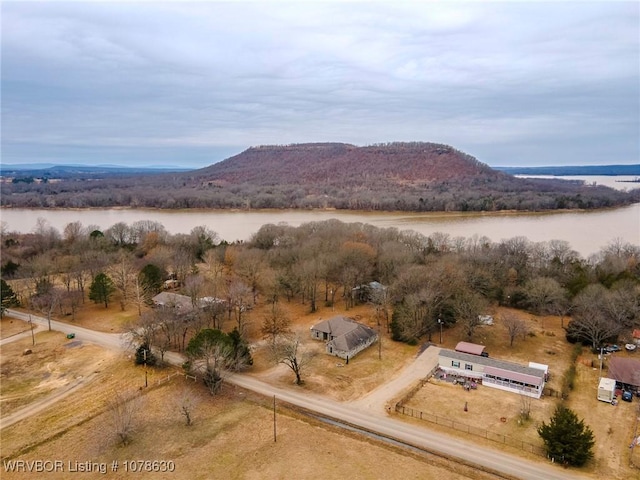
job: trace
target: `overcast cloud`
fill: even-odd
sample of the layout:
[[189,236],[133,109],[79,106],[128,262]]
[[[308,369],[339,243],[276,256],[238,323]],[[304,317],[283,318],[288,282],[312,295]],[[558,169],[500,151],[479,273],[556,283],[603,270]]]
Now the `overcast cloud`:
[[571,3],[557,2],[446,2],[321,2],[200,3],[177,2],[2,2],[2,163],[34,162],[206,166],[254,145],[333,141],[363,145],[392,141],[424,141],[449,144],[491,165],[544,165],[634,163],[640,162],[640,2]]

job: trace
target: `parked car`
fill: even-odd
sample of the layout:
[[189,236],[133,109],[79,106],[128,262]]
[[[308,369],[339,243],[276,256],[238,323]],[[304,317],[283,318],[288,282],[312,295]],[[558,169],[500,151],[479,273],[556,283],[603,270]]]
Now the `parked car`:
[[622,393],[622,397],[621,397],[623,401],[631,402],[633,397],[633,395],[631,391],[625,391]]
[[604,349],[603,349],[605,353],[611,353],[621,351],[621,348],[617,345],[611,345],[604,347]]

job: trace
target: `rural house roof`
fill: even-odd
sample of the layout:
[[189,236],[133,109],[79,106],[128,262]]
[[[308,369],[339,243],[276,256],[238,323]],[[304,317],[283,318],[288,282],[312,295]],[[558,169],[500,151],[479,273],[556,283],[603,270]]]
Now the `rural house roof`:
[[465,353],[446,349],[441,349],[440,354],[441,356],[457,360],[479,364],[484,366],[484,372],[491,375],[503,376],[507,375],[510,379],[536,385],[541,385],[544,381],[545,372],[541,369],[526,367],[522,365],[510,362]]
[[371,328],[361,324],[357,324],[356,328],[342,335],[336,337],[328,343],[337,350],[344,351],[351,351],[360,345],[368,342],[372,338],[378,334]]
[[327,345],[338,351],[350,352],[363,344],[370,342],[377,337],[377,332],[371,328],[344,316],[337,316],[323,321],[311,327],[311,330],[321,332],[328,335],[329,341]]
[[162,292],[152,298],[153,303],[160,306],[173,307],[178,308],[182,310],[191,310],[193,307],[191,297],[179,294],[168,292]]
[[609,377],[614,379],[619,382],[629,385],[640,387],[640,361],[635,359],[618,357],[613,356],[609,361],[608,374]]
[[485,348],[485,346],[477,344],[461,341],[456,345],[455,349],[457,352],[461,352],[476,355],[481,355]]
[[312,330],[316,330],[328,334],[332,337],[337,337],[345,334],[357,328],[360,324],[349,318],[342,316],[337,316],[326,320],[322,321],[311,327]]

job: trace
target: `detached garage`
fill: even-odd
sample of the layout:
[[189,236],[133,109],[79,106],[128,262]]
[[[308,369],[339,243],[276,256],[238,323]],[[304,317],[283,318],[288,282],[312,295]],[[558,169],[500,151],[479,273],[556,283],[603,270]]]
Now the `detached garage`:
[[608,367],[608,376],[618,382],[633,389],[640,390],[640,360],[630,359],[632,358],[615,357],[615,356],[610,359]]

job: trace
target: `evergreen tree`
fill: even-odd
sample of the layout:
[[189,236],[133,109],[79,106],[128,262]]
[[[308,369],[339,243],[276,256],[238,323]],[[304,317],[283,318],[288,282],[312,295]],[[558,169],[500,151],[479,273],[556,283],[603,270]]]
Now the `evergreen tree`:
[[538,433],[543,439],[548,456],[553,459],[574,466],[581,466],[594,455],[592,449],[595,443],[593,433],[589,427],[585,425],[583,420],[579,420],[576,414],[571,410],[559,404],[550,420],[549,424],[543,423],[538,429]]
[[15,293],[10,286],[4,279],[0,279],[0,316],[2,316],[7,308],[14,306],[18,306],[19,302]]
[[163,287],[163,281],[166,274],[162,269],[154,264],[149,263],[144,267],[141,270],[139,274],[139,280],[144,289],[145,293],[148,297],[152,297],[161,291]]
[[140,365],[144,365],[155,366],[157,363],[157,359],[149,347],[146,343],[142,343],[136,350],[135,360],[135,364]]
[[98,273],[94,279],[90,287],[89,294],[89,299],[93,300],[96,303],[104,303],[106,309],[108,306],[108,302],[115,289],[113,282],[105,273]]

